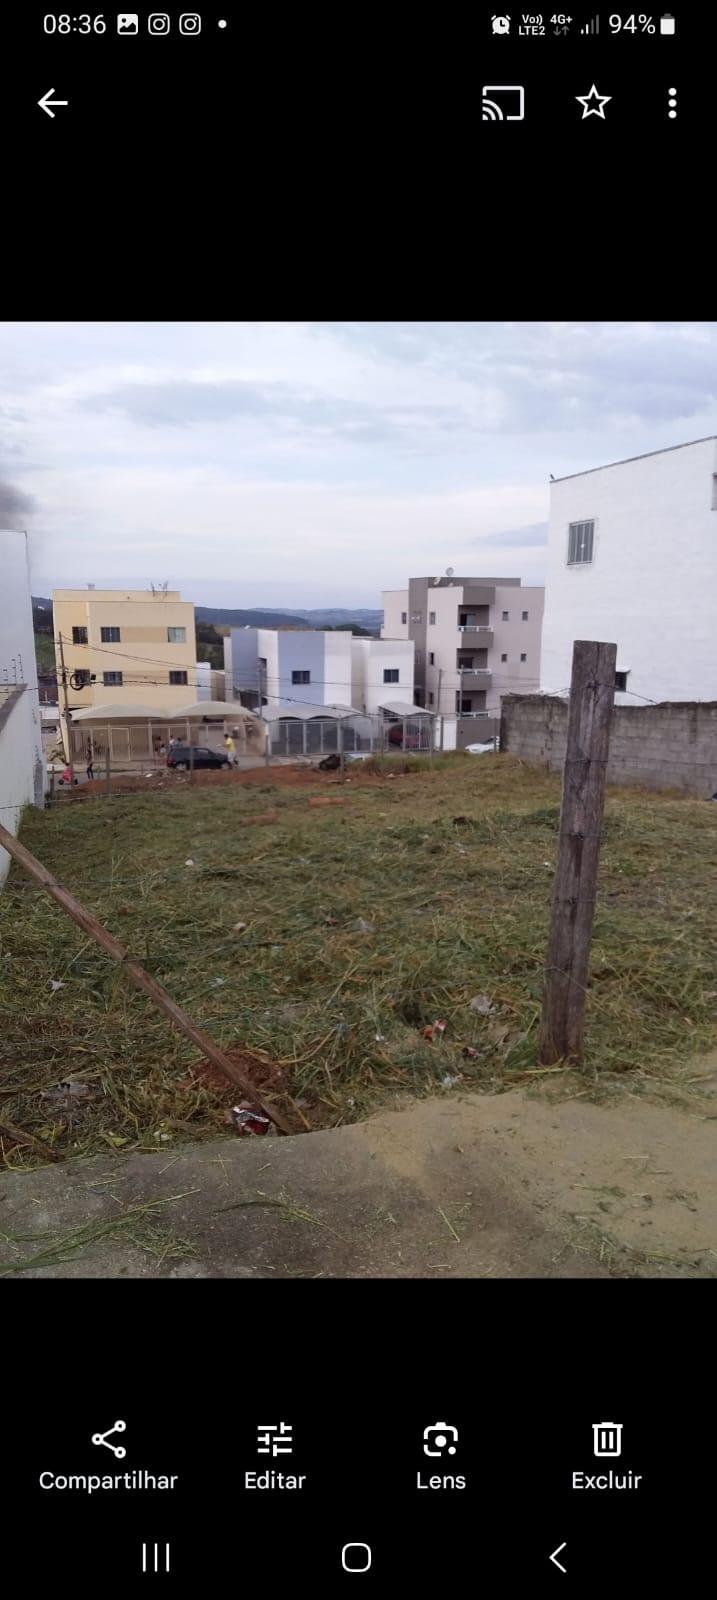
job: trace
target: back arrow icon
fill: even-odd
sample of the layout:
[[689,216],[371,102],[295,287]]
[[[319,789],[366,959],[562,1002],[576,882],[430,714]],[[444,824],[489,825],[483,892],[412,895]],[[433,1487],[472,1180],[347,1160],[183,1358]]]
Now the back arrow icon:
[[50,106],[67,106],[69,102],[60,100],[52,100],[51,97],[56,92],[52,87],[37,103],[47,114],[51,118],[55,118],[55,113]]
[[567,1569],[557,1560],[557,1556],[566,1548],[566,1541],[563,1541],[549,1557],[550,1560],[561,1572],[566,1573]]

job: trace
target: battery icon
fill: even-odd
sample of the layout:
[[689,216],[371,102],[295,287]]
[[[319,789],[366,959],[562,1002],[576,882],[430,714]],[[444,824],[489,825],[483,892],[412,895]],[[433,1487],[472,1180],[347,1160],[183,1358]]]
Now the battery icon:
[[670,14],[665,14],[660,17],[660,33],[664,35],[675,35],[676,23],[674,15]]

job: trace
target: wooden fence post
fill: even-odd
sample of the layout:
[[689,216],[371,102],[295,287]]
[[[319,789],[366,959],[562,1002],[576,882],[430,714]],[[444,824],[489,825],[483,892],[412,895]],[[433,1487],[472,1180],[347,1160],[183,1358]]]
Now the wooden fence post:
[[540,1062],[547,1065],[563,1059],[581,1059],[589,955],[595,905],[607,765],[615,685],[616,644],[576,640],[574,644],[563,780],[558,857],[553,889],[550,933],[545,976],[539,1054]]
[[190,780],[190,784],[194,784],[195,780],[194,749],[194,745],[190,743],[189,748],[189,758]]

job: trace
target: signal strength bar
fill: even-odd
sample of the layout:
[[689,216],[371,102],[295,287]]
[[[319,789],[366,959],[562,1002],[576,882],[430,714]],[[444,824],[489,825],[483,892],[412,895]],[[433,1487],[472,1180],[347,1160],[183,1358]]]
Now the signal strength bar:
[[599,33],[599,15],[596,15],[592,20],[581,28],[580,32],[584,35],[593,35]]

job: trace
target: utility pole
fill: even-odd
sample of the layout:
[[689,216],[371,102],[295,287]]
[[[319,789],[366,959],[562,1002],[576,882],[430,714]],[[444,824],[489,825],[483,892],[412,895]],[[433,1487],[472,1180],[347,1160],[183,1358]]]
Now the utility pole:
[[553,889],[550,935],[545,976],[539,1054],[540,1063],[549,1065],[557,1061],[581,1059],[590,946],[595,906],[607,764],[614,699],[616,644],[577,640],[574,644],[563,781],[558,858]]
[[269,767],[271,758],[270,741],[270,730],[268,720],[264,719],[263,712],[263,688],[262,669],[260,661],[258,659],[257,667],[258,714],[262,721],[265,731],[265,766]]
[[67,684],[67,677],[64,658],[64,649],[61,631],[58,635],[58,642],[60,658],[65,717],[68,758],[68,764],[70,775],[70,792],[74,783],[74,769]]

